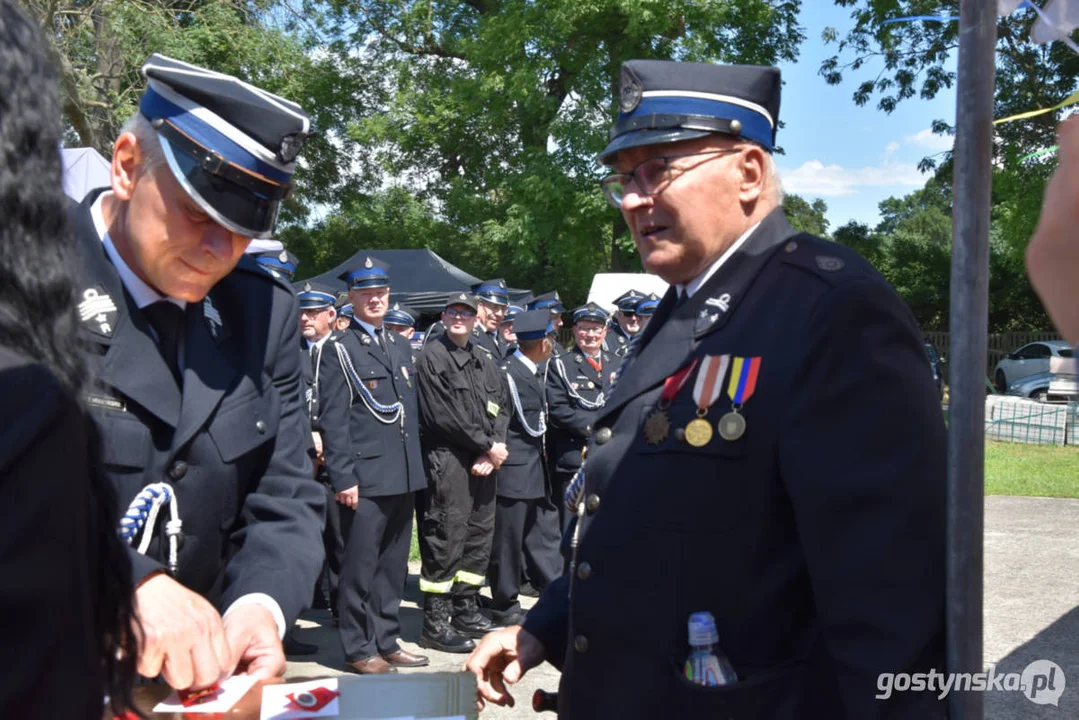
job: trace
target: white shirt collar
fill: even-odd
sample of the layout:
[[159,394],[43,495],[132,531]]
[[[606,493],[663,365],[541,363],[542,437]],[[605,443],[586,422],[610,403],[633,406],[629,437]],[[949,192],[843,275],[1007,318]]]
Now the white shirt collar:
[[144,308],[163,299],[167,299],[182,309],[186,308],[186,302],[175,298],[163,296],[146,283],[133,272],[116,249],[110,236],[103,215],[101,206],[105,196],[111,196],[112,192],[104,192],[99,195],[91,207],[91,214],[96,229],[108,256],[118,273],[123,285],[139,309]]
[[760,222],[751,227],[730,246],[708,269],[687,284],[676,284],[679,295],[685,292],[688,298],[692,298],[733,254],[739,250],[752,233],[756,230]]
[[514,357],[518,358],[532,373],[534,376],[538,371],[538,366],[518,349],[514,352]]
[[361,325],[368,333],[372,338],[376,340],[378,339],[375,326],[362,320],[355,318],[355,321]]
[[326,334],[324,337],[317,341],[313,342],[308,341],[305,339],[306,346],[309,351],[318,346],[322,346],[329,338],[333,334],[331,330],[331,332]]

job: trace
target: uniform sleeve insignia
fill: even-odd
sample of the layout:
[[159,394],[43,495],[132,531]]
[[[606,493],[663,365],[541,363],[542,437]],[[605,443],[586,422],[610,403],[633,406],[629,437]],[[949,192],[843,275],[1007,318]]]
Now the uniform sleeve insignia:
[[840,258],[832,256],[816,256],[815,261],[819,269],[828,272],[837,272],[845,267],[845,262]]
[[89,288],[84,291],[78,309],[80,320],[90,331],[107,338],[111,338],[118,316],[118,309],[114,302],[100,285],[95,288]]

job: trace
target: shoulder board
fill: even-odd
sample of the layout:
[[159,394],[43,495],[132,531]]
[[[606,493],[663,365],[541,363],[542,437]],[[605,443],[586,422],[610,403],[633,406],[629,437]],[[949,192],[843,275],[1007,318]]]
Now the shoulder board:
[[819,239],[804,233],[795,236],[785,242],[777,252],[782,263],[803,269],[832,285],[839,284],[854,277],[865,276],[865,269],[859,258],[850,250],[844,246],[834,242]]
[[245,253],[237,264],[233,272],[241,272],[255,276],[277,285],[287,290],[291,293],[294,293],[294,289],[291,283],[284,277],[277,277],[264,270],[262,266],[249,255]]

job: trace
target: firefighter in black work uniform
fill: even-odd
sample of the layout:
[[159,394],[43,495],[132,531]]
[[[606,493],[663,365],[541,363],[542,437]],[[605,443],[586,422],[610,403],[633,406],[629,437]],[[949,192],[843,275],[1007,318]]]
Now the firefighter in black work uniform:
[[470,638],[481,637],[494,627],[479,611],[478,593],[488,566],[493,539],[496,489],[495,471],[507,459],[506,437],[509,420],[509,403],[502,374],[488,352],[470,342],[478,305],[475,296],[463,293],[451,296],[441,319],[447,331],[424,348],[418,361],[417,374],[423,454],[429,482],[422,531],[420,588],[425,594],[425,618],[419,645],[447,652],[468,652],[475,646]]

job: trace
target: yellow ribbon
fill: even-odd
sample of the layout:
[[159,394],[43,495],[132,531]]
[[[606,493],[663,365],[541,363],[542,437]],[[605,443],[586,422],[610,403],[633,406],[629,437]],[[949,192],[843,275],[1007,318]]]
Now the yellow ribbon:
[[1055,111],[1079,102],[1079,92],[1076,92],[1061,102],[1051,107],[1028,111],[1000,119],[994,121],[994,125],[997,125],[1028,118]]

